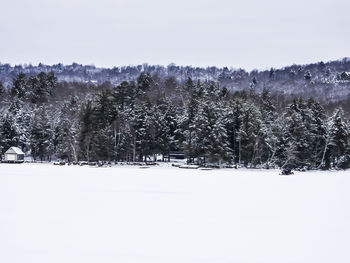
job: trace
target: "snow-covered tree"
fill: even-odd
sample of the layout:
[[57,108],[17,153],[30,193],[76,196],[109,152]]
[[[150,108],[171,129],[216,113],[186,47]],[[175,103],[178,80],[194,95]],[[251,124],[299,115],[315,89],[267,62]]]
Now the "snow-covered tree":
[[343,113],[342,109],[337,109],[331,119],[330,124],[329,137],[330,135],[329,146],[329,157],[334,166],[337,167],[338,163],[345,155],[349,154],[349,127],[343,117]]
[[82,104],[80,111],[79,124],[79,134],[78,138],[80,154],[79,155],[82,160],[90,161],[96,159],[96,154],[94,150],[93,144],[95,143],[94,138],[95,134],[94,113],[95,110],[92,104],[92,101],[88,100],[86,103]]
[[68,161],[73,161],[77,162],[79,158],[78,154],[79,154],[78,136],[79,134],[79,121],[78,117],[79,111],[79,106],[78,101],[76,97],[71,97],[70,101],[65,103],[62,108],[60,113],[59,120],[55,130],[55,141],[56,147],[55,152],[57,157],[61,159],[68,159]]
[[26,97],[27,91],[26,75],[22,73],[21,73],[13,80],[13,84],[12,87],[10,91],[11,96],[18,99],[22,100]]
[[35,109],[33,118],[31,122],[30,129],[30,144],[31,154],[34,160],[39,159],[42,161],[45,160],[50,160],[53,153],[53,132],[47,112],[47,108],[44,106],[40,106]]

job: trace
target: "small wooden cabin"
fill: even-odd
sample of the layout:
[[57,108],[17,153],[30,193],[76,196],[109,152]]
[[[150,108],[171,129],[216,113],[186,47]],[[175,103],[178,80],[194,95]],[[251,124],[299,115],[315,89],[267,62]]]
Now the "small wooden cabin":
[[20,148],[16,147],[11,147],[5,152],[4,157],[5,157],[4,161],[10,163],[20,163],[24,162],[24,154]]

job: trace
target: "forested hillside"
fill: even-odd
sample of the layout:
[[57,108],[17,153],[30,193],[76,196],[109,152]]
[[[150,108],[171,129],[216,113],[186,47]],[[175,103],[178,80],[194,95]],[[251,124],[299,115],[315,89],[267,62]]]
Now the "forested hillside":
[[[107,82],[101,84],[59,81],[53,72],[33,74],[17,74],[6,88],[0,87],[0,152],[4,153],[10,146],[18,146],[37,160],[49,160],[53,157],[75,161],[138,161],[153,160],[158,153],[166,156],[171,152],[184,152],[189,162],[218,164],[237,164],[249,167],[284,167],[313,169],[346,168],[350,165],[350,127],[344,112],[339,103],[331,104],[322,104],[311,98],[288,97],[275,93],[266,88],[260,91],[259,77],[251,81],[248,89],[234,92],[215,81],[187,79],[181,82],[174,76],[163,76],[142,72],[134,80],[124,81],[117,85]],[[268,73],[267,78],[278,79],[280,72]],[[315,73],[311,73],[311,80],[303,79],[304,83],[311,82]],[[343,85],[347,85],[347,80],[342,80]],[[328,66],[315,65],[316,68]],[[260,76],[266,73],[256,73]]]
[[219,88],[225,87],[231,91],[239,91],[253,89],[257,92],[261,93],[263,89],[268,89],[271,93],[283,95],[289,97],[295,96],[312,97],[320,101],[332,101],[334,102],[348,100],[350,91],[350,58],[343,58],[345,59],[325,63],[321,62],[304,65],[294,65],[279,69],[272,68],[268,70],[260,71],[255,70],[248,72],[242,69],[223,68],[211,67],[203,68],[187,66],[179,66],[171,64],[166,67],[162,66],[144,64],[136,66],[131,66],[108,68],[100,68],[90,65],[83,65],[75,63],[68,65],[57,64],[52,66],[41,64],[37,66],[27,65],[18,65],[13,67],[8,64],[0,64],[0,81],[6,87],[10,88],[13,80],[18,74],[23,73],[29,76],[36,75],[42,72],[48,73],[53,71],[59,82],[71,82],[96,84],[109,83],[113,85],[118,85],[124,81],[131,81],[136,79],[142,72],[151,74],[156,79],[174,78],[177,82],[182,84],[189,78],[196,80],[216,82]]

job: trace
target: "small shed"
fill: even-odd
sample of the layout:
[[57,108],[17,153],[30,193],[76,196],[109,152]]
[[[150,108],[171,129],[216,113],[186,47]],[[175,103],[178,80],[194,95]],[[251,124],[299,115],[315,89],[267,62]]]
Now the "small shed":
[[17,163],[21,163],[24,162],[24,154],[22,150],[20,148],[16,147],[10,147],[5,153],[5,162]]

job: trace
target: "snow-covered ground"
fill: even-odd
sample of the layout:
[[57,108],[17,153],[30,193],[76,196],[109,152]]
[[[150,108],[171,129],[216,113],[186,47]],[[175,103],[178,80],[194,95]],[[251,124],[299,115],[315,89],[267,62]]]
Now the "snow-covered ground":
[[228,169],[207,171],[182,169],[170,167],[154,167],[147,169],[128,167],[97,168],[68,166],[63,167],[46,164],[24,164],[18,165],[0,164],[0,263],[79,263],[140,262],[155,263],[220,262],[241,263],[249,262],[266,263],[294,263],[350,262],[350,172],[313,172],[297,173],[292,176],[279,176],[276,170],[241,170]]

